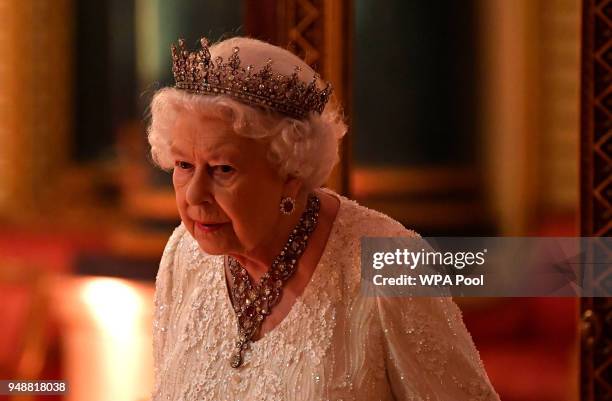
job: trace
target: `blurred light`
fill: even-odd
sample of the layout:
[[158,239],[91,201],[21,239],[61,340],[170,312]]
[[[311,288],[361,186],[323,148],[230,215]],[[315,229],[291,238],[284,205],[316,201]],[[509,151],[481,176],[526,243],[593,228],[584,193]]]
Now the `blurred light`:
[[78,295],[83,307],[83,313],[89,316],[92,329],[88,333],[90,343],[88,347],[79,349],[80,359],[77,368],[95,363],[95,372],[84,370],[79,375],[79,382],[88,383],[89,391],[93,388],[99,388],[98,400],[111,400],[118,401],[139,399],[147,385],[143,381],[143,371],[147,371],[143,365],[147,361],[146,354],[150,352],[150,344],[143,337],[142,317],[149,313],[145,294],[135,285],[124,280],[111,278],[87,278],[78,289]]
[[100,327],[105,333],[119,341],[128,341],[133,337],[138,316],[142,311],[143,306],[141,297],[135,289],[127,283],[119,279],[107,278],[94,278],[85,283],[81,290],[81,295],[85,304],[89,309],[93,317]]

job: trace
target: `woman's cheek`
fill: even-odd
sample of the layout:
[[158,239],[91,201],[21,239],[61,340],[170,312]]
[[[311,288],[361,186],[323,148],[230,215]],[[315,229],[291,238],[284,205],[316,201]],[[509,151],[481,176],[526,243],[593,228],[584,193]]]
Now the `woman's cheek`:
[[175,189],[179,189],[183,187],[188,183],[189,179],[188,173],[178,170],[175,169],[172,176],[173,184],[175,188]]
[[234,174],[234,175],[226,177],[214,177],[213,182],[216,187],[225,189],[228,191],[234,191],[241,186],[240,183],[242,178],[238,174]]
[[227,185],[229,186],[217,186],[214,190],[214,195],[218,206],[222,209],[223,213],[231,219],[233,227],[237,234],[243,231],[245,226],[249,226],[249,215],[253,210],[250,197],[244,192],[240,186]]

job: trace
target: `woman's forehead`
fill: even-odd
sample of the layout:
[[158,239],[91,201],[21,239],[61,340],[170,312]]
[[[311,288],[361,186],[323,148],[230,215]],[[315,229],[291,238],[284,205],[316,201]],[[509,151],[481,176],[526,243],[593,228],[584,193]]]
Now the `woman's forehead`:
[[171,153],[176,155],[189,156],[197,155],[204,157],[209,157],[217,155],[237,155],[245,154],[245,147],[231,141],[206,141],[203,139],[193,141],[181,138],[172,141],[170,148]]
[[262,152],[262,144],[257,143],[255,139],[244,137],[236,134],[229,129],[224,130],[200,129],[195,129],[191,130],[175,130],[172,136],[172,141],[170,145],[170,152],[175,155],[196,158],[208,159],[219,156],[230,157],[234,160],[254,157]]
[[229,123],[217,118],[210,118],[195,116],[189,113],[181,113],[177,119],[172,134],[171,150],[176,153],[195,152],[206,152],[240,150],[252,144],[252,139],[239,136],[234,133]]
[[229,122],[217,117],[213,117],[200,114],[196,112],[192,112],[184,110],[184,111],[178,113],[175,120],[173,130],[175,136],[188,137],[192,136],[197,137],[208,136],[213,137],[222,135],[232,133],[232,128]]

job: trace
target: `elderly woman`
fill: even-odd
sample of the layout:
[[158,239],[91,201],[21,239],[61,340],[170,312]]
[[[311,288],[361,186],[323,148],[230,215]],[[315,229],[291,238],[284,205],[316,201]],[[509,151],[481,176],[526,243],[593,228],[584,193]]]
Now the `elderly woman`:
[[156,283],[154,327],[155,400],[191,401],[197,400],[498,400],[455,304],[448,298],[402,298],[368,297],[360,295],[360,238],[364,236],[419,236],[392,219],[322,187],[338,159],[338,143],[346,131],[338,106],[328,101],[331,90],[306,63],[284,49],[249,38],[232,38],[211,46],[203,39],[199,51],[187,52],[182,41],[172,49],[175,87],[161,89],[152,99],[149,138],[153,159],[159,166],[172,171],[176,201],[182,222],[171,235],[162,257]]

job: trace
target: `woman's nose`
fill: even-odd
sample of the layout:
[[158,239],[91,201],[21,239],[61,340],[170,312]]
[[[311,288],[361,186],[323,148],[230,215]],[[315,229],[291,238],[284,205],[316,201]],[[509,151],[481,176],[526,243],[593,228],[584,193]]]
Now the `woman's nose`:
[[211,179],[208,175],[206,169],[198,169],[191,178],[186,193],[186,200],[189,205],[197,205],[205,202],[212,203],[212,197],[210,185],[211,185]]

